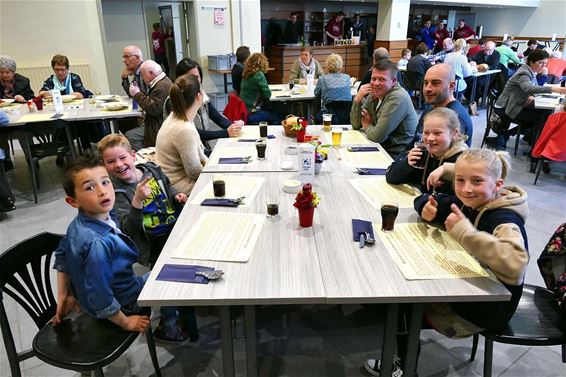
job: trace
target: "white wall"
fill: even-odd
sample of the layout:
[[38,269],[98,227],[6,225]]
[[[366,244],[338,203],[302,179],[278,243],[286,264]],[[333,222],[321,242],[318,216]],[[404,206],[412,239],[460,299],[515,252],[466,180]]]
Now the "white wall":
[[[252,52],[261,52],[261,42],[260,5],[258,0],[215,0],[214,2],[206,0],[196,0],[189,6],[189,13],[190,27],[189,34],[191,58],[200,62],[204,72],[204,88],[208,93],[224,91],[222,75],[209,75],[207,71],[208,67],[207,55],[216,55],[234,52],[239,45],[246,44]],[[208,7],[212,5],[226,8],[224,25],[214,25],[214,9]],[[240,23],[240,6],[241,10],[242,23]],[[240,29],[243,38],[240,40]]]
[[536,8],[508,8],[504,9],[484,8],[475,8],[476,17],[475,24],[484,26],[483,31],[484,35],[502,35],[506,33],[510,35],[520,36],[543,37],[549,38],[556,32],[559,39],[563,39],[566,35],[566,1],[562,0],[541,0],[540,5]]
[[123,95],[124,91],[121,86],[121,74],[124,68],[122,60],[122,49],[129,45],[136,45],[141,49],[144,59],[151,58],[149,47],[148,33],[144,19],[144,11],[141,2],[121,1],[106,1],[102,0],[102,9],[104,28],[106,43],[106,60],[110,92]]
[[[49,66],[52,56],[56,54],[63,54],[69,58],[72,70],[73,63],[91,64],[93,85],[89,90],[107,92],[109,89],[103,49],[102,38],[96,0],[53,1],[17,0],[0,0],[0,53],[12,56],[19,66]],[[40,88],[33,88],[36,94]]]
[[407,22],[410,6],[410,0],[383,0],[379,2],[376,35],[376,40],[387,40],[391,41],[402,40],[406,40],[407,32]]

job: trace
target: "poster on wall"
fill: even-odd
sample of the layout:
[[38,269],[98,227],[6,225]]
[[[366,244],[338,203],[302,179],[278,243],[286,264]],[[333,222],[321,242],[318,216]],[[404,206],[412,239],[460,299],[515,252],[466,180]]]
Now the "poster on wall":
[[217,25],[224,25],[225,21],[225,8],[215,8],[214,11],[214,24]]

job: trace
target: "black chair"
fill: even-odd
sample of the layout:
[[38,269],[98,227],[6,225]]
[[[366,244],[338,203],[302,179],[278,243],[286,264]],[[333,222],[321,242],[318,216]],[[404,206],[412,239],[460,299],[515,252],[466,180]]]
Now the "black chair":
[[404,87],[409,91],[413,91],[412,98],[414,101],[414,106],[416,110],[420,110],[422,106],[423,100],[423,94],[422,96],[424,78],[424,74],[419,72],[411,71],[406,71],[404,77]]
[[[34,356],[51,365],[65,369],[79,371],[94,371],[97,377],[103,376],[102,368],[117,359],[132,344],[139,334],[125,331],[108,320],[97,320],[83,313],[74,319],[66,319],[56,327],[49,323],[56,311],[56,303],[50,282],[51,260],[52,254],[63,236],[44,232],[19,243],[0,255],[0,326],[10,366],[12,377],[20,377],[21,373],[19,363]],[[3,300],[4,293],[14,299],[30,316],[39,330],[33,341],[32,349],[17,352]],[[160,372],[151,327],[145,333],[156,376],[160,377]]]
[[334,114],[332,118],[332,124],[336,124],[341,125],[346,124],[350,124],[350,114],[352,105],[352,101],[333,101],[326,104],[325,107],[330,113]]
[[[541,346],[562,345],[562,362],[566,364],[566,317],[557,304],[553,292],[541,287],[529,285],[525,285],[522,296],[517,309],[506,328],[500,331],[485,331],[481,333],[485,338],[484,363],[483,377],[491,377],[493,354],[493,342],[510,344],[532,346]],[[470,361],[475,359],[479,338],[479,333],[473,336],[473,346]]]
[[35,123],[24,126],[23,131],[25,141],[22,146],[30,169],[35,203],[38,204],[37,195],[37,191],[40,187],[39,182],[39,161],[44,158],[52,156],[65,157],[69,154],[74,158],[75,154],[70,130],[64,121],[55,121],[47,123]]

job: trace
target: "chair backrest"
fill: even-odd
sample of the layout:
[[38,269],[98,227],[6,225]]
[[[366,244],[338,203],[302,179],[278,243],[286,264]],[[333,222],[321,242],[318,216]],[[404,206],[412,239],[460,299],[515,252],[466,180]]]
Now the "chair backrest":
[[548,118],[536,143],[531,152],[532,157],[538,158],[543,157],[556,161],[566,161],[566,143],[563,142],[566,138],[566,112],[559,112],[548,117]]
[[[51,257],[63,236],[55,234],[44,232],[23,241],[11,247],[0,256],[0,304],[4,310],[2,301],[4,292],[15,300],[30,316],[39,329],[43,327],[56,313],[56,302],[52,290],[50,279]],[[3,334],[6,318],[0,318]]]
[[247,123],[248,113],[246,105],[242,99],[238,97],[235,93],[231,93],[228,98],[228,102],[223,112],[226,117],[233,122],[239,120],[243,120],[246,125]]
[[404,82],[404,87],[409,89],[410,90],[422,90],[423,83],[424,79],[424,74],[419,72],[411,71],[406,71],[404,76],[405,84]]
[[352,101],[333,101],[326,104],[325,108],[335,115],[332,118],[332,124],[350,124],[350,114],[352,105]]
[[[30,139],[30,146],[37,148],[41,148],[41,153],[42,157],[56,155],[61,152],[62,149],[68,148],[66,135],[66,125],[64,121],[55,121],[48,123],[35,123],[24,127],[24,130]],[[32,142],[31,138],[35,139],[35,142]],[[34,148],[32,148],[32,154],[34,154]],[[60,141],[65,139],[65,142]]]

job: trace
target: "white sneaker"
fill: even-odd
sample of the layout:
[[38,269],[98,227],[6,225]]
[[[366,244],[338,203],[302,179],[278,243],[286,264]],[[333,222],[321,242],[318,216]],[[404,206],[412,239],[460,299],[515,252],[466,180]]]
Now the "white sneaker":
[[[368,373],[372,376],[380,376],[381,364],[381,360],[371,359],[367,359],[364,363],[364,367]],[[393,369],[391,375],[393,377],[402,377],[403,373],[400,366],[400,359],[396,356],[394,356]],[[375,367],[377,362],[377,368]]]

